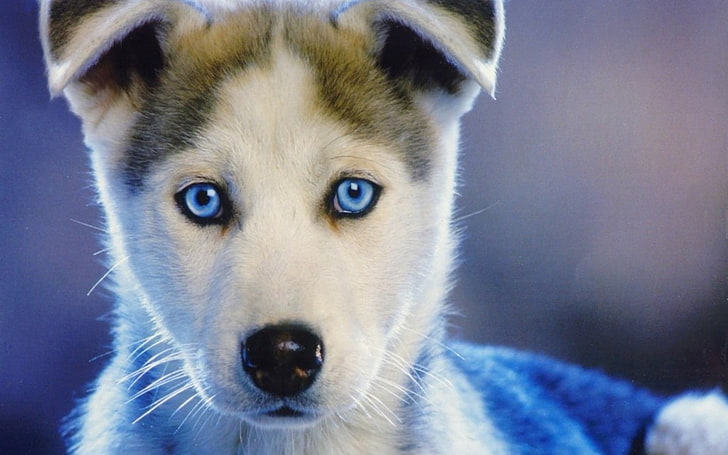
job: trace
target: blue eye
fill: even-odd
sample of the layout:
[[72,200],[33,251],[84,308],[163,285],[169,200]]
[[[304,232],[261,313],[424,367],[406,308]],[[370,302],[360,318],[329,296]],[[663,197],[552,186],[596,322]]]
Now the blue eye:
[[186,187],[175,196],[178,205],[186,216],[196,223],[201,225],[214,224],[223,224],[229,219],[229,208],[223,192],[219,187],[211,183],[202,182],[200,183],[194,183]]
[[355,217],[364,215],[373,208],[377,201],[381,187],[368,180],[359,178],[345,178],[336,183],[333,194],[332,209],[335,215],[340,216]]

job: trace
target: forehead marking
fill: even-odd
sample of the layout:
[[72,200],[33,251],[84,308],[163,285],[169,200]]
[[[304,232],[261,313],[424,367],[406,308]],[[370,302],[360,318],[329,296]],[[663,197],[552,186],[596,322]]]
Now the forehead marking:
[[388,78],[385,72],[376,64],[374,35],[363,36],[345,29],[336,28],[327,22],[293,22],[285,29],[287,45],[302,58],[314,71],[320,101],[328,114],[336,121],[343,122],[362,140],[379,140],[396,148],[410,169],[411,177],[415,180],[425,179],[430,173],[430,156],[433,139],[433,134],[429,119],[414,104],[415,93],[405,85]]
[[215,25],[187,36],[172,44],[172,59],[161,79],[158,89],[145,104],[129,141],[125,171],[125,182],[134,189],[142,188],[145,177],[152,165],[183,149],[193,147],[199,135],[209,122],[220,95],[219,90],[223,82],[252,67],[264,68],[272,63],[271,50],[274,32],[282,33],[283,43],[313,70],[319,103],[324,113],[347,128],[356,137],[365,141],[378,141],[397,150],[414,180],[426,179],[430,173],[430,155],[434,134],[429,118],[417,109],[412,91],[388,77],[376,64],[374,37],[336,28],[322,18],[291,13],[283,14],[281,27],[276,26],[271,15],[260,12],[247,14],[222,27]]
[[271,20],[262,13],[244,15],[223,26],[215,25],[197,30],[169,43],[169,61],[157,87],[145,102],[135,126],[130,135],[124,172],[125,183],[133,189],[141,189],[144,179],[152,165],[181,150],[194,146],[197,137],[210,120],[212,110],[217,103],[219,87],[227,79],[251,66],[265,66],[270,58]]

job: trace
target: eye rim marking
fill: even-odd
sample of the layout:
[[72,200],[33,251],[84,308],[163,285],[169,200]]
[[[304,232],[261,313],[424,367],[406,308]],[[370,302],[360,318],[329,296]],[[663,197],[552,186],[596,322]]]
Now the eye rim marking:
[[[361,218],[369,214],[377,205],[383,187],[372,179],[365,177],[352,175],[350,176],[343,176],[333,182],[327,197],[328,212],[334,219],[342,219],[346,218],[353,219]],[[351,181],[369,186],[371,193],[365,207],[358,210],[348,210],[342,207],[339,197],[339,191],[341,186],[347,181]]]
[[[174,196],[177,205],[182,214],[189,220],[199,226],[203,227],[213,225],[227,225],[232,216],[232,207],[225,186],[212,181],[204,180],[200,180],[185,184]],[[213,215],[202,215],[195,212],[189,205],[189,191],[196,188],[205,188],[206,186],[208,193],[213,190],[219,200],[219,206]]]

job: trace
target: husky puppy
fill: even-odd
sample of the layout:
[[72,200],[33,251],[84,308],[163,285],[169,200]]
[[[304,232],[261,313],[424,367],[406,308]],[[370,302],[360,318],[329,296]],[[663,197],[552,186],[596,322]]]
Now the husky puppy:
[[68,426],[69,451],[79,454],[312,454],[728,454],[728,406],[719,392],[664,399],[599,374],[539,357],[505,350],[450,343],[445,340],[446,297],[455,241],[451,223],[460,117],[470,109],[480,89],[493,93],[505,25],[501,0],[43,0],[41,30],[52,96],[63,93],[82,122],[108,230],[110,274],[118,298],[114,323],[114,356]]

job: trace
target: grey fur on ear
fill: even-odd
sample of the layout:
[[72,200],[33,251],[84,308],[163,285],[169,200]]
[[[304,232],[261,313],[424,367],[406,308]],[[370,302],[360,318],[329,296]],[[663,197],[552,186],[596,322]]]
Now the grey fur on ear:
[[110,0],[83,1],[77,0],[43,0],[41,4],[40,25],[41,37],[48,74],[49,89],[52,96],[56,96],[71,82],[83,76],[108,51],[131,32],[148,23],[163,20],[169,3],[158,0],[148,0],[132,2],[121,2]]
[[331,16],[334,23],[345,22],[349,14],[355,10],[366,9],[372,23],[390,22],[403,25],[428,42],[465,76],[474,80],[493,97],[497,76],[497,68],[504,37],[504,14],[502,0],[354,0],[344,4]]

